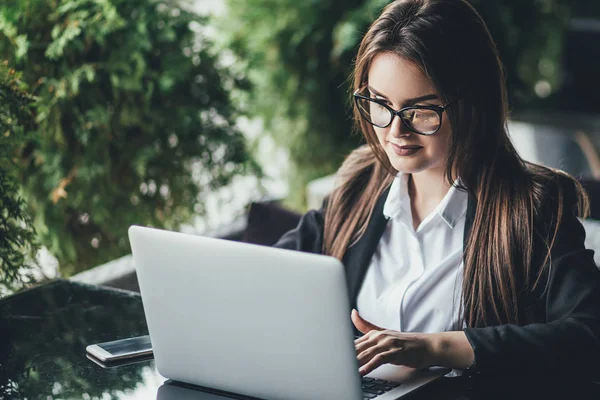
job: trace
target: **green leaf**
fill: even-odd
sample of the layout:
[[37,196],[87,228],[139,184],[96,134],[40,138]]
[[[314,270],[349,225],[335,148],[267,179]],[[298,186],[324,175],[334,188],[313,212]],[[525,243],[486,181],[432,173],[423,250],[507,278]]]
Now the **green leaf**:
[[[4,3],[0,11],[0,30],[11,35],[0,35],[0,51],[22,71],[22,81],[38,95],[29,125],[21,130],[30,134],[18,142],[20,168],[12,172],[23,183],[22,192],[31,212],[39,241],[58,258],[62,275],[67,276],[129,253],[127,230],[131,224],[176,228],[191,221],[195,213],[194,205],[211,190],[228,184],[240,173],[261,175],[256,162],[249,153],[242,134],[235,126],[240,111],[230,98],[230,91],[244,85],[244,79],[233,79],[233,71],[219,63],[217,52],[208,39],[190,29],[190,25],[206,26],[207,20],[178,7],[177,2],[150,0],[28,0]],[[28,45],[15,46],[16,37],[28,38]],[[168,197],[161,194],[160,187],[168,187]],[[12,122],[11,138],[19,132]],[[210,116],[207,122],[200,118],[202,111]],[[203,182],[191,174],[209,177]]]

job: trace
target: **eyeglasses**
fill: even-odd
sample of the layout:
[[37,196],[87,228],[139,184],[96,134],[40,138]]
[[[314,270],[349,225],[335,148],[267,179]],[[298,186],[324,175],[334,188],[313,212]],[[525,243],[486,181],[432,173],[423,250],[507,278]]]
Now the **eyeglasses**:
[[358,89],[354,94],[354,98],[356,106],[361,116],[369,123],[380,128],[387,128],[392,122],[394,117],[398,116],[406,127],[411,131],[423,135],[432,135],[440,129],[442,121],[442,114],[446,109],[450,103],[443,106],[409,106],[396,111],[379,100],[370,98],[360,94]]

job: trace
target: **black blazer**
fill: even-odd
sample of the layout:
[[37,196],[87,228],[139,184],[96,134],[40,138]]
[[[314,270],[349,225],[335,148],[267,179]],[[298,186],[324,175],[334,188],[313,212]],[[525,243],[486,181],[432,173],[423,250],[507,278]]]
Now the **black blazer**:
[[[539,285],[541,291],[523,300],[535,316],[534,323],[522,326],[512,325],[501,325],[477,328],[470,327],[463,330],[474,350],[477,368],[482,373],[497,373],[510,374],[537,371],[568,373],[574,372],[595,377],[600,376],[600,272],[593,260],[593,251],[584,248],[585,231],[574,210],[576,199],[574,190],[565,190],[564,203],[564,213],[552,253],[551,263],[544,277],[545,285]],[[383,207],[389,191],[389,187],[378,200],[364,235],[358,242],[349,248],[343,258],[351,303],[354,308],[358,294],[372,257],[388,222],[383,213]],[[310,211],[303,216],[295,229],[286,233],[275,245],[276,247],[322,254],[324,217],[324,209]],[[535,231],[553,229],[551,222],[558,206],[556,189],[547,188],[539,218],[534,223]],[[476,200],[469,197],[464,235],[465,244],[469,237],[476,211]],[[536,236],[532,256],[534,260],[541,260],[547,252],[541,235]]]

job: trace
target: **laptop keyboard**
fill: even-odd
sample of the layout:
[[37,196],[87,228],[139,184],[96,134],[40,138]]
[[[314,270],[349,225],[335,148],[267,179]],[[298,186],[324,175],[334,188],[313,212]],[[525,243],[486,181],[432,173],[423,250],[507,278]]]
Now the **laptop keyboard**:
[[401,383],[366,377],[362,377],[363,400],[378,398],[377,397],[399,386]]

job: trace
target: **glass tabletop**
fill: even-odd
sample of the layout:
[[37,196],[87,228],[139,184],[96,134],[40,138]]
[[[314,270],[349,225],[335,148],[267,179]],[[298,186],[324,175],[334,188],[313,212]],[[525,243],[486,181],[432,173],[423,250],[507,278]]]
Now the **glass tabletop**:
[[[141,298],[138,293],[82,284],[64,280],[55,281],[0,299],[0,399],[64,399],[112,399],[119,400],[150,399],[171,400],[180,399],[213,400],[231,398],[247,399],[245,396],[227,394],[206,388],[202,391],[184,384],[168,381],[158,373],[152,359],[129,364],[105,367],[87,358],[85,348],[91,344],[148,334]],[[560,380],[548,378],[531,386],[528,392],[522,390],[523,381],[499,377],[492,380],[478,382],[454,378],[444,378],[411,394],[408,399],[474,399],[509,398],[504,395],[509,390],[511,400],[518,394],[526,394],[518,398],[539,398],[539,388],[551,388],[550,394],[557,393],[549,384],[553,382],[571,394],[577,393],[580,387],[565,387]],[[600,384],[593,398],[600,398]]]
[[96,343],[148,334],[140,296],[135,293],[80,284],[62,280],[58,280],[0,300],[0,330],[2,339],[0,343],[0,397],[30,399],[44,398],[53,399],[141,399],[156,398],[157,389],[166,380],[156,372],[153,360],[116,367],[103,368],[86,358],[85,346]]

